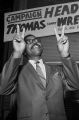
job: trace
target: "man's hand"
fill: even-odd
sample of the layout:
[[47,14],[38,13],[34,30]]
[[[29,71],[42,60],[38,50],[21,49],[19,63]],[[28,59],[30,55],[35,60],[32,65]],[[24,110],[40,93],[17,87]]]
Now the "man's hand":
[[14,57],[15,58],[20,57],[22,54],[25,48],[25,44],[24,39],[25,30],[24,28],[21,36],[20,34],[19,25],[17,25],[17,33],[13,40],[14,54],[13,53]]
[[69,55],[69,44],[68,37],[64,35],[65,28],[65,24],[62,29],[62,33],[61,36],[59,36],[56,30],[56,28],[54,28],[55,34],[56,36],[58,49],[62,57],[68,57]]

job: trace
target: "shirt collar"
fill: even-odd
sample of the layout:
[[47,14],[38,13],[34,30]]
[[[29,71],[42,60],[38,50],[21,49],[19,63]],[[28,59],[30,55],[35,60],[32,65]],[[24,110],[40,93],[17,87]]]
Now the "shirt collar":
[[[34,60],[30,60],[28,61],[32,64],[35,64],[37,62]],[[37,61],[39,61],[40,64],[41,62],[43,65],[43,60],[41,59]]]
[[39,61],[39,64],[43,64],[43,60],[41,58]]
[[[29,64],[30,62],[36,70],[36,61],[34,60],[29,60]],[[39,63],[42,67],[43,64],[43,60],[41,59],[39,61]]]

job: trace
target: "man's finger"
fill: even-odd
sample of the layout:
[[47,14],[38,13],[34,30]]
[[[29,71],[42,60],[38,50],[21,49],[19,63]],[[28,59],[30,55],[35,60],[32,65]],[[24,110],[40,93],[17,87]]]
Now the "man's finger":
[[20,32],[19,25],[17,25],[17,35],[20,35]]
[[25,32],[25,28],[23,28],[22,36],[20,37],[24,38]]
[[55,34],[57,39],[58,42],[60,38],[60,37],[57,32],[56,28],[54,27]]
[[63,25],[62,31],[62,35],[60,36],[64,36],[65,30],[65,25]]

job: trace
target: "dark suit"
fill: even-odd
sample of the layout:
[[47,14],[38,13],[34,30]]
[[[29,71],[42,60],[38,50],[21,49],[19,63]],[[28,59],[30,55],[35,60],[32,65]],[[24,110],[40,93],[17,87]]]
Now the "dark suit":
[[[64,90],[63,86],[65,85],[65,91],[70,90],[77,90],[79,87],[79,80],[76,66],[74,62],[70,59],[67,60],[63,59],[62,58],[64,68],[64,74],[62,73],[62,74],[58,71],[52,71],[50,67],[47,64],[46,67],[46,83],[47,81],[46,89],[43,85],[37,73],[33,67],[30,63],[28,63],[22,67],[23,68],[19,71],[19,75],[18,72],[20,61],[20,59],[15,59],[15,60],[10,58],[10,59],[5,66],[3,71],[2,78],[0,94],[6,95],[11,94],[15,91],[17,91],[17,119],[20,120],[43,120],[45,113],[49,112],[49,116],[50,120],[66,120],[66,116],[64,106]],[[66,79],[63,80],[64,77],[62,76],[65,74],[66,78]]]

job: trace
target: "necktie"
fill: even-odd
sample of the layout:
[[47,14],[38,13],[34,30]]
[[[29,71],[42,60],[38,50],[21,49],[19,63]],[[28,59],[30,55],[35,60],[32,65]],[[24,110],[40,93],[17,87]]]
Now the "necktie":
[[[39,64],[39,62],[36,62],[36,70],[41,80],[44,87],[46,87],[46,80],[44,75]],[[49,120],[48,109],[46,109],[46,112],[43,117],[43,120]]]
[[[46,80],[44,75],[39,64],[39,60],[37,63],[36,61],[36,70],[41,80],[44,87],[46,87]],[[49,120],[48,109],[46,109],[46,112],[43,117],[43,120]]]
[[45,88],[46,86],[46,80],[42,71],[40,65],[39,67],[39,62],[36,62],[36,70]]

